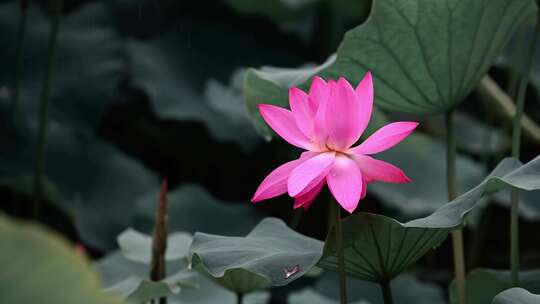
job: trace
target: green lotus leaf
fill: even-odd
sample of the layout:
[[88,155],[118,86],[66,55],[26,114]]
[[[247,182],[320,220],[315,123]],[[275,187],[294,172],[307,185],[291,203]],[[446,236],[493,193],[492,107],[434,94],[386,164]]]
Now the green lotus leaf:
[[229,237],[199,233],[195,234],[190,250],[190,262],[193,268],[200,270],[215,278],[220,285],[239,293],[248,293],[273,286],[282,286],[288,284],[306,273],[317,263],[321,256],[323,243],[319,241],[302,235],[287,227],[283,221],[275,218],[267,218],[262,221],[245,237]]
[[492,304],[532,304],[540,302],[540,295],[530,293],[530,292],[522,288],[512,288],[499,293],[493,300]]
[[[337,51],[337,57],[334,64],[317,72],[324,78],[336,78],[343,75],[352,83],[358,83],[367,70],[371,70],[374,78],[376,105],[393,110],[418,114],[431,114],[444,112],[457,106],[473,89],[495,60],[518,27],[536,17],[536,6],[533,0],[458,0],[442,1],[374,0],[370,15],[364,23],[347,32]],[[286,89],[299,84],[290,82],[285,85],[275,81],[268,81],[269,76],[261,77],[256,70],[251,70],[246,77],[245,90],[246,101],[249,107],[262,103],[284,104],[287,98]]]
[[[351,215],[343,220],[345,259],[345,272],[351,276],[370,281],[377,282],[389,281],[413,264],[428,251],[442,242],[450,231],[459,227],[463,224],[465,216],[471,211],[482,197],[507,187],[513,187],[524,190],[533,190],[540,189],[540,156],[523,165],[516,159],[508,158],[502,161],[485,180],[477,186],[453,200],[445,204],[429,216],[402,223],[384,216],[367,213],[359,213]],[[326,241],[323,256],[319,264],[323,268],[337,271],[337,262],[335,233],[330,232]]]
[[[198,276],[196,281],[189,277],[188,280],[182,280],[181,283],[192,285],[188,286],[178,286],[190,288],[182,288],[180,293],[173,293],[179,289],[165,282],[158,282],[159,284],[147,285],[148,281],[142,278],[147,278],[149,273],[149,269],[148,265],[127,259],[120,251],[116,251],[103,258],[96,263],[96,267],[101,275],[105,286],[108,286],[106,290],[118,293],[125,298],[132,295],[130,299],[138,295],[133,293],[140,287],[145,287],[139,291],[149,290],[146,287],[152,287],[155,291],[159,291],[161,296],[167,296],[169,304],[213,304],[218,303],[231,304],[236,303],[236,297],[235,293],[223,288],[217,284],[211,279],[204,276]],[[174,278],[175,274],[183,274],[188,264],[182,261],[167,262],[166,268],[168,276]],[[257,292],[244,296],[244,303],[249,304],[263,304],[268,302],[269,294],[265,292]],[[192,288],[194,282],[196,282],[197,288]]]
[[[469,273],[466,279],[466,297],[467,303],[484,304],[491,304],[496,295],[505,290],[513,287],[510,271],[489,269],[475,269]],[[540,293],[540,270],[533,270],[531,271],[524,271],[520,272],[520,286],[533,292]],[[455,288],[455,283],[453,280],[450,286],[450,303],[458,303]]]
[[102,292],[99,279],[96,273],[82,256],[76,254],[74,249],[69,247],[67,243],[54,234],[41,228],[36,225],[16,222],[9,219],[5,216],[0,215],[0,259],[3,265],[0,277],[0,303],[30,303],[53,304],[71,304],[75,303],[88,304],[102,303],[107,304],[120,304],[121,302],[118,298]]
[[[358,213],[343,219],[343,224],[345,263],[345,270],[348,275],[368,281],[376,282],[389,281],[405,270],[431,249],[439,245],[447,236],[452,228],[409,227],[389,217],[368,213]],[[334,227],[328,235],[325,245],[323,256],[318,265],[323,268],[338,271],[338,259],[336,253],[336,244]]]
[[462,102],[488,70],[518,27],[528,20],[535,18],[536,6],[534,1],[526,0],[498,0],[492,1],[470,0],[437,1],[375,0],[370,15],[365,23],[348,32],[338,50],[336,63],[324,73],[329,77],[344,75],[351,81],[358,82],[366,70],[373,71],[378,104],[389,109],[418,114],[442,113]]

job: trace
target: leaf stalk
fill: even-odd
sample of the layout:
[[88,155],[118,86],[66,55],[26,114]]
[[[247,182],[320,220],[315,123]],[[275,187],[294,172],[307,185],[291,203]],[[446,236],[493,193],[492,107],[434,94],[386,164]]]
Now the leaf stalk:
[[44,78],[40,104],[38,137],[34,181],[34,197],[33,214],[35,218],[39,215],[42,200],[44,167],[44,158],[47,132],[48,128],[48,111],[52,80],[53,76],[55,52],[56,52],[57,39],[63,6],[63,0],[51,0],[49,3],[52,21],[52,28],[49,36],[47,56],[47,61],[46,72]]
[[[446,138],[447,142],[447,151],[446,155],[447,167],[447,184],[448,200],[451,201],[457,197],[456,161],[456,137],[453,122],[453,110],[446,113],[446,128],[447,134]],[[458,304],[465,304],[465,274],[466,274],[464,258],[464,250],[462,228],[452,231],[453,257],[454,268],[458,297]]]
[[347,287],[345,267],[344,263],[345,261],[344,255],[343,232],[341,214],[341,210],[340,206],[337,202],[332,199],[331,203],[335,211],[334,212],[336,215],[335,227],[336,239],[336,244],[338,256],[338,268],[340,287],[340,304],[347,304]]
[[390,281],[385,281],[381,283],[380,284],[382,290],[384,301],[385,304],[393,304],[393,299],[390,285]]
[[[517,91],[515,98],[516,102],[516,110],[513,118],[512,131],[512,157],[520,159],[521,137],[521,122],[523,118],[525,100],[526,92],[528,84],[530,67],[532,63],[534,52],[538,39],[538,21],[535,29],[533,38],[530,42],[530,47],[523,46],[525,54],[517,54],[519,58],[523,58],[518,66],[516,76],[518,80]],[[512,187],[510,198],[511,203],[510,220],[510,262],[512,285],[519,286],[519,268],[520,263],[519,250],[519,190]],[[525,34],[522,34],[522,38],[520,42],[523,44],[528,40]]]

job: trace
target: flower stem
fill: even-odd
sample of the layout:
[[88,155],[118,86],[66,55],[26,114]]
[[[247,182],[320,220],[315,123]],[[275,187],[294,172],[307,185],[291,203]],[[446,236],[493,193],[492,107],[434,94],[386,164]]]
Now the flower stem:
[[347,304],[347,293],[346,276],[344,263],[345,261],[344,256],[343,235],[342,226],[341,211],[340,206],[337,202],[333,201],[331,203],[334,207],[335,212],[336,216],[335,226],[336,240],[336,244],[338,256],[338,267],[340,286],[340,304]]
[[12,105],[12,118],[15,123],[18,122],[20,98],[20,88],[23,66],[24,60],[23,51],[24,39],[26,31],[27,19],[28,4],[28,0],[20,0],[20,8],[21,12],[20,16],[19,21],[16,44],[16,51],[14,81],[14,89]]
[[39,116],[39,127],[37,151],[34,181],[34,201],[33,212],[34,218],[38,216],[42,198],[42,183],[44,167],[44,156],[48,123],[48,109],[53,73],[54,61],[57,39],[63,4],[63,0],[51,0],[49,4],[50,6],[52,22],[52,28],[49,36],[47,58],[47,65],[42,88]]
[[[517,80],[517,93],[515,97],[516,103],[516,110],[513,119],[512,142],[512,157],[519,159],[520,155],[521,137],[521,125],[524,109],[525,97],[528,83],[530,66],[532,63],[535,48],[538,41],[539,26],[538,22],[535,28],[533,39],[530,42],[530,47],[523,45],[524,51],[516,56],[518,58],[519,64],[515,72]],[[510,231],[510,261],[512,284],[514,286],[519,286],[519,190],[514,188],[511,191]],[[528,40],[524,33],[523,37],[520,41],[524,45]]]
[[[447,147],[447,180],[448,200],[451,201],[457,196],[456,169],[456,140],[455,131],[453,125],[453,112],[452,110],[446,113]],[[460,228],[452,232],[454,268],[458,297],[458,304],[465,304],[465,274],[464,251],[462,231]]]
[[385,304],[393,304],[393,299],[391,290],[390,283],[389,281],[387,281],[380,283],[380,285],[382,290],[384,301]]

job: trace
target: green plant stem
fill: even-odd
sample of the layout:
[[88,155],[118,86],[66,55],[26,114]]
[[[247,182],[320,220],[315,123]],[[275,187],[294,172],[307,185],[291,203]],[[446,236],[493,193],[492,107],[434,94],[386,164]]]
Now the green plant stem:
[[340,304],[347,304],[347,289],[346,276],[344,262],[345,262],[344,255],[343,236],[342,225],[341,212],[340,205],[336,202],[332,200],[331,204],[334,206],[335,213],[336,217],[335,226],[337,253],[338,251],[338,267],[340,286]]
[[237,300],[237,304],[243,304],[243,299],[244,295],[241,293],[237,293],[236,296]]
[[[527,48],[526,44],[528,41],[525,30],[522,31],[520,42],[523,48],[522,52],[517,54],[516,58],[519,63],[514,73],[514,77],[518,79],[517,84],[517,94],[515,94],[516,106],[512,127],[512,158],[520,159],[521,133],[521,123],[523,116],[525,99],[528,83],[530,68],[534,55],[535,48],[538,41],[539,27],[538,21],[535,28],[533,39]],[[516,189],[511,189],[511,196],[510,227],[510,262],[512,282],[513,286],[519,286],[519,221],[519,191]]]
[[[453,111],[446,112],[447,148],[447,180],[448,200],[451,201],[457,196],[456,163],[456,140],[455,131],[453,125]],[[465,304],[465,274],[464,251],[462,229],[458,229],[452,232],[453,255],[455,276],[458,295],[458,304]]]
[[514,287],[519,286],[519,266],[520,262],[519,253],[519,211],[518,213],[519,205],[519,191],[516,189],[511,189],[511,201],[510,224],[510,263],[512,284]]
[[16,40],[16,45],[14,81],[14,89],[12,105],[12,114],[13,120],[16,124],[19,119],[20,89],[21,80],[24,60],[23,51],[25,33],[26,33],[28,0],[20,0],[20,8],[21,12],[19,20],[18,30]]
[[34,181],[34,203],[33,210],[34,218],[38,216],[42,198],[42,183],[44,167],[44,156],[48,123],[48,108],[53,75],[54,61],[59,27],[63,4],[63,0],[50,0],[50,8],[52,15],[52,28],[49,36],[47,56],[47,66],[41,94],[39,117],[39,125],[37,151]]
[[393,304],[393,300],[390,283],[391,282],[387,281],[380,284],[382,290],[384,301],[385,304]]
[[[512,188],[511,193],[510,229],[510,263],[512,283],[514,287],[519,285],[519,207],[519,190]],[[521,133],[520,121],[521,121],[523,113],[526,89],[528,81],[528,77],[522,76],[519,85],[516,100],[516,112],[513,121],[512,144],[512,157],[519,159],[520,155]]]

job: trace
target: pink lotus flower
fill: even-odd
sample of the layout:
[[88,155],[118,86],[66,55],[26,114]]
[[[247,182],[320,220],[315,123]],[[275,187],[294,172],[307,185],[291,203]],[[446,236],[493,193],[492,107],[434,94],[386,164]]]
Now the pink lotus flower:
[[372,113],[373,101],[373,86],[371,74],[369,71],[354,90],[345,78],[341,77],[337,82],[331,80],[327,83],[319,77],[314,77],[308,94],[297,88],[290,88],[289,93],[290,111],[273,105],[259,104],[259,110],[266,123],[279,135],[289,143],[305,150],[298,159],[285,163],[270,173],[262,182],[251,201],[256,202],[274,197],[286,193],[295,198],[294,209],[301,207],[308,209],[325,184],[328,184],[330,191],[340,205],[351,214],[356,208],[360,200],[365,197],[368,183],[379,181],[394,183],[406,183],[411,181],[403,171],[393,165],[369,156],[393,147],[409,135],[417,126],[418,122],[397,122],[389,124],[378,130],[357,147],[351,147],[360,137],[368,125]]

